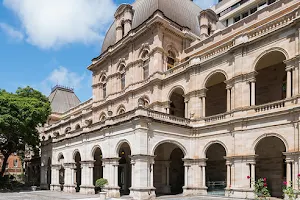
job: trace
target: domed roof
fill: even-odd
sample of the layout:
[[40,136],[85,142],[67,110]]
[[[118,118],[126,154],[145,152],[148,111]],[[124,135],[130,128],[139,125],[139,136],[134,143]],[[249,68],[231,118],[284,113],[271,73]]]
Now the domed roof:
[[[133,11],[134,9],[134,14],[132,24],[132,29],[136,28],[149,18],[155,11],[159,10],[168,18],[173,21],[182,26],[187,27],[195,34],[200,35],[200,29],[198,17],[202,9],[198,6],[191,0],[136,0],[132,5]],[[116,44],[116,25],[115,20],[106,34],[102,47],[102,53],[110,46]]]

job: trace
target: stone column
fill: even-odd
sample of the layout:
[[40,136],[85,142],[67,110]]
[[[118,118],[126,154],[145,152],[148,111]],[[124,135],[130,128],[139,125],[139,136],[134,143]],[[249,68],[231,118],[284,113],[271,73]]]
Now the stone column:
[[202,186],[202,175],[201,166],[205,164],[206,160],[207,159],[194,159],[184,158],[182,159],[184,162],[184,178],[183,195],[187,196],[192,195],[197,195],[201,194],[202,195],[206,195],[207,193],[207,188]]
[[287,78],[287,83],[286,88],[287,86],[286,91],[286,97],[289,98],[292,96],[292,69],[289,65],[287,68],[286,66]]
[[251,181],[250,188],[253,189],[254,188],[255,174],[255,163],[251,163]]
[[64,190],[65,192],[74,193],[76,192],[74,181],[73,179],[74,173],[73,171],[75,167],[75,163],[65,163],[64,165],[65,169],[64,186]]
[[206,165],[203,165],[201,166],[202,170],[202,185],[205,189],[206,187]]
[[285,65],[286,63],[287,81],[287,95],[286,93],[287,98],[289,98],[293,96],[298,94],[299,92],[299,59],[298,57],[294,57],[294,58],[287,60],[284,61]]
[[286,176],[287,186],[291,186],[291,161],[287,161],[286,166]]
[[163,189],[163,193],[166,194],[170,194],[171,192],[170,181],[169,173],[170,165],[170,161],[162,161],[163,171],[165,173],[164,176],[165,180],[164,184],[165,184],[162,189]]
[[55,164],[51,166],[51,187],[50,185],[51,190],[56,191],[61,191],[59,181],[59,170],[61,167],[61,165],[59,164]]
[[256,104],[255,99],[256,94],[255,96],[256,91],[254,90],[256,90],[255,83],[255,79],[252,79],[250,82],[251,94],[251,98],[250,96],[251,100],[251,106],[254,106]]
[[230,112],[231,110],[231,86],[229,85],[226,86],[227,94],[227,112]]
[[189,113],[188,115],[189,111],[188,109],[189,99],[187,98],[184,99],[185,105],[185,118],[189,118]]
[[132,185],[130,189],[130,196],[135,200],[143,200],[154,199],[156,195],[155,194],[155,189],[153,186],[149,185],[149,181],[147,180],[151,180],[151,177],[152,173],[150,172],[150,168],[153,163],[154,156],[147,155],[143,155],[139,154],[141,155],[132,155],[131,158],[131,162],[133,166],[132,177]]
[[93,194],[95,193],[93,181],[93,174],[94,160],[89,160],[87,161],[81,161],[81,169],[82,167],[81,174],[81,178],[80,193],[85,194]]
[[108,181],[108,185],[106,185],[104,189],[107,193],[107,197],[112,198],[116,198],[120,197],[120,188],[118,185],[118,171],[119,159],[121,158],[104,158],[102,159],[103,171],[103,178],[107,179]]
[[226,161],[227,171],[226,186],[227,189],[230,189],[231,183],[231,162]]
[[170,114],[170,103],[172,102],[168,101],[165,103],[165,109],[167,114]]
[[299,88],[297,87],[299,87],[298,83],[299,77],[299,67],[294,67],[296,68],[293,68],[292,74],[293,82],[292,80],[293,84],[293,89],[292,94],[293,96],[298,94],[299,92]]
[[205,110],[206,104],[206,96],[202,96],[202,117],[205,117],[206,115],[206,108]]

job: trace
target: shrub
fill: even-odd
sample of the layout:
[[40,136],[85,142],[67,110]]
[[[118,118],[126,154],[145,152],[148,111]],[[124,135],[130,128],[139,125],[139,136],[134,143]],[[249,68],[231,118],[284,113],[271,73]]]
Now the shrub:
[[103,188],[107,183],[108,185],[108,183],[107,179],[99,178],[101,179],[97,179],[95,185],[95,187]]

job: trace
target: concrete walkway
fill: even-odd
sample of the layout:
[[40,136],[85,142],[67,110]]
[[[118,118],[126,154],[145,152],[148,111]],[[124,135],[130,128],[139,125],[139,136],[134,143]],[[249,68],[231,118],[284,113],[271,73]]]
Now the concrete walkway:
[[[0,200],[99,200],[99,196],[98,194],[90,195],[85,195],[77,193],[73,194],[61,192],[45,191],[27,191],[25,192],[18,192],[0,193]],[[229,198],[214,196],[203,196],[185,197],[181,195],[177,195],[173,196],[169,195],[171,196],[165,196],[157,197],[157,199],[164,200],[218,200],[240,200],[242,199],[233,198]],[[128,196],[124,196],[120,198],[112,198],[106,200],[132,199]]]

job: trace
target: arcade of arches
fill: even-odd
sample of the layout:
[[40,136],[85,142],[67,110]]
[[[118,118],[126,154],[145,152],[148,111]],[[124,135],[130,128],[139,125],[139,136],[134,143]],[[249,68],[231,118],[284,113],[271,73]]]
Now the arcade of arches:
[[[286,57],[282,52],[274,50],[265,54],[260,58],[258,60],[255,66],[255,71],[250,76],[248,80],[249,86],[249,101],[251,106],[259,105],[273,102],[283,100],[292,96],[293,92],[298,88],[293,88],[293,78],[292,69],[285,65]],[[228,112],[234,109],[234,89],[231,82],[226,79],[225,72],[218,71],[209,76],[202,91],[203,93],[201,96],[200,117],[207,117]],[[172,91],[169,100],[170,104],[166,112],[175,116],[188,118],[189,116],[187,108],[189,103],[188,99],[185,99],[185,95],[184,90],[178,87]]]
[[[235,162],[232,157],[228,157],[226,147],[220,143],[213,143],[208,146],[205,151],[205,158],[192,160],[185,158],[186,154],[182,147],[174,143],[168,142],[161,143],[155,148],[153,156],[141,155],[132,155],[131,148],[127,142],[124,142],[118,146],[118,158],[102,158],[102,150],[98,147],[92,151],[93,161],[83,161],[79,150],[73,155],[74,163],[66,163],[63,155],[61,154],[56,165],[51,165],[51,160],[47,160],[52,167],[52,170],[47,172],[51,179],[47,178],[47,183],[52,185],[52,190],[61,190],[69,192],[94,193],[94,185],[96,180],[103,177],[109,179],[109,184],[108,189],[115,190],[116,194],[110,196],[129,195],[134,192],[134,188],[144,180],[146,175],[150,177],[145,185],[152,186],[156,196],[165,195],[180,194],[185,192],[191,183],[198,185],[199,189],[209,194],[218,195],[225,195],[234,181],[233,174],[233,166]],[[250,156],[244,165],[244,170],[248,171],[247,175],[256,180],[265,177],[272,197],[282,197],[282,185],[283,181],[295,181],[294,175],[296,171],[295,167],[286,151],[285,143],[279,138],[274,136],[269,136],[263,138],[258,141],[254,148],[255,156]],[[249,190],[253,189],[253,185],[248,181]],[[142,166],[146,167],[144,170],[137,167]],[[55,188],[55,183],[58,183],[57,188]],[[108,174],[106,170],[112,170]],[[142,165],[143,161],[146,165]],[[137,177],[141,178],[140,181]]]

